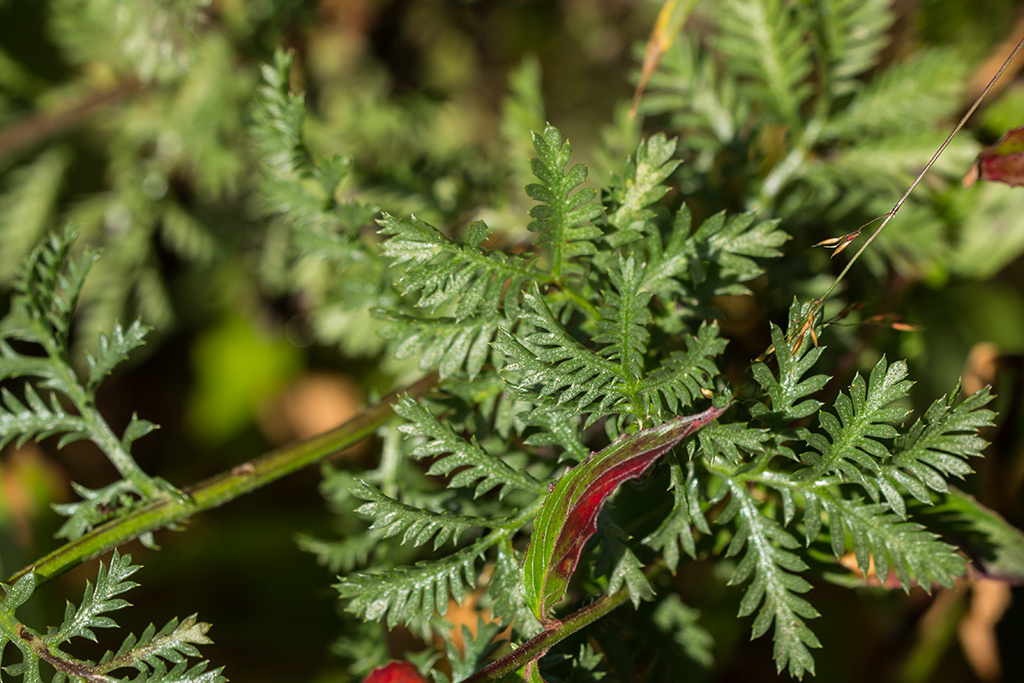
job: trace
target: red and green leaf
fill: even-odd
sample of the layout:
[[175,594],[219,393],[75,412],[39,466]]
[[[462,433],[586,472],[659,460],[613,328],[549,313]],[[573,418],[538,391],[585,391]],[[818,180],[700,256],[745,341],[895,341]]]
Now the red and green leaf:
[[535,521],[534,532],[524,561],[522,589],[527,603],[541,622],[546,625],[554,622],[547,614],[564,596],[585,544],[596,531],[598,515],[608,499],[623,482],[640,476],[661,456],[688,436],[718,418],[725,411],[723,407],[710,409],[695,415],[678,417],[668,422],[621,438],[565,473],[549,492]]
[[981,151],[974,166],[964,179],[964,183],[969,186],[978,179],[1001,182],[1011,186],[1024,186],[1024,126],[1006,132],[994,145]]

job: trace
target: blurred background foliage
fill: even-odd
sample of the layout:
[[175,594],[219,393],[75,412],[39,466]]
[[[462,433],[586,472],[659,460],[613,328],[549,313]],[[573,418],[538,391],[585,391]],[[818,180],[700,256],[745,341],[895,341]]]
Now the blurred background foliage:
[[[568,136],[596,187],[617,173],[642,132],[678,134],[684,163],[673,178],[698,221],[721,209],[771,212],[794,238],[748,296],[720,300],[736,380],[767,344],[768,319],[782,322],[791,296],[818,297],[845,261],[810,245],[852,231],[888,210],[1024,31],[1024,3],[1008,0],[907,0],[866,2],[861,22],[889,22],[882,54],[817,110],[813,72],[776,94],[748,94],[727,77],[742,70],[748,45],[719,41],[715,0],[704,1],[651,80],[635,120],[628,113],[645,46],[660,3],[620,0],[0,0],[0,291],[7,293],[29,251],[42,235],[69,221],[104,252],[89,281],[75,339],[86,349],[113,320],[139,316],[156,330],[129,370],[105,384],[100,405],[114,424],[126,424],[133,410],[163,427],[135,447],[142,466],[181,485],[246,460],[272,445],[325,430],[415,373],[415,363],[390,360],[380,327],[361,304],[375,274],[323,244],[296,243],[290,223],[268,211],[249,127],[260,70],[279,45],[293,50],[292,87],[306,93],[305,143],[314,159],[338,159],[348,172],[337,194],[367,227],[378,210],[418,217],[456,233],[475,219],[487,220],[499,245],[513,249],[525,236],[530,132],[551,120]],[[1024,391],[1024,190],[982,183],[965,190],[959,182],[977,151],[1023,119],[1024,85],[1015,66],[903,212],[856,268],[827,311],[840,318],[825,341],[837,387],[884,355],[909,358],[921,408],[963,376],[968,389],[994,384],[1001,416],[988,457],[968,487],[1018,526],[1024,525],[1024,435],[1019,427]],[[190,523],[185,533],[161,535],[162,554],[131,548],[146,567],[133,600],[147,620],[161,621],[185,607],[215,625],[209,656],[235,681],[348,681],[348,663],[328,653],[341,628],[330,575],[294,542],[334,533],[314,472],[306,472]],[[923,593],[848,592],[817,584],[822,681],[924,681],[1024,680],[1022,593],[1004,616],[1007,593],[982,583],[929,600]],[[3,451],[0,473],[0,567],[6,575],[52,548],[57,520],[47,505],[70,498],[69,480],[100,486],[112,477],[96,452],[46,443]],[[746,643],[733,595],[698,562],[679,575],[680,591],[716,638],[716,661],[692,680],[773,679],[769,642]],[[66,576],[49,593],[56,614],[94,568]],[[374,461],[375,448],[368,445],[344,456],[355,463]],[[786,167],[787,154],[802,143],[803,162]],[[831,3],[800,0],[802,7],[827,8]]]

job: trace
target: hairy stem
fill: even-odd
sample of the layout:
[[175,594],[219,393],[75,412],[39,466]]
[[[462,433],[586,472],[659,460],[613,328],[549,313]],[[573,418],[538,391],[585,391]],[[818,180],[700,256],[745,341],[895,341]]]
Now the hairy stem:
[[[624,588],[613,595],[606,595],[599,598],[591,604],[541,632],[511,652],[496,660],[465,679],[460,683],[482,683],[501,680],[505,677],[523,668],[530,662],[542,656],[552,646],[611,612],[629,599],[629,588]],[[645,569],[644,574],[651,581],[665,570],[664,564],[660,562]]]
[[328,432],[272,451],[194,485],[183,489],[184,496],[163,495],[91,531],[80,538],[61,547],[11,576],[6,582],[11,585],[28,572],[34,570],[38,586],[79,565],[139,536],[185,520],[200,512],[219,506],[298,470],[321,461],[369,436],[392,416],[392,406],[401,395],[421,396],[436,384],[437,376],[432,373],[413,384],[393,392],[342,425]]

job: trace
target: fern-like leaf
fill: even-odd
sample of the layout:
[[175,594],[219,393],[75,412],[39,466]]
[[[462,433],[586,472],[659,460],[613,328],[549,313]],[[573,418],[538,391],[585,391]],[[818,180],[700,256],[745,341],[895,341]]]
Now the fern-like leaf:
[[660,237],[653,235],[649,238],[647,250],[650,261],[646,269],[643,286],[666,300],[682,297],[695,303],[703,302],[714,296],[748,293],[748,289],[741,284],[759,276],[764,270],[754,259],[779,257],[783,254],[778,248],[790,238],[785,232],[778,229],[778,220],[758,220],[755,215],[749,213],[727,218],[724,212],[716,213],[691,234],[691,214],[685,206],[677,212],[668,243],[662,247]]
[[710,668],[713,663],[714,638],[699,622],[700,612],[688,606],[675,594],[670,594],[655,607],[652,622],[661,632],[671,634],[675,642],[686,654],[691,659],[705,668]]
[[532,173],[542,182],[528,185],[525,189],[529,197],[541,203],[531,209],[530,214],[534,219],[527,227],[531,231],[540,233],[536,241],[537,246],[545,245],[549,252],[551,272],[557,282],[566,285],[583,277],[585,270],[576,260],[580,257],[595,254],[597,250],[593,241],[602,234],[600,229],[590,223],[601,214],[601,207],[593,201],[597,193],[591,188],[575,189],[587,179],[587,168],[579,163],[566,172],[573,150],[568,141],[564,142],[558,129],[548,125],[541,135],[534,133],[533,142],[539,158],[531,160]]
[[597,333],[592,340],[596,343],[605,345],[600,350],[600,355],[619,364],[622,376],[629,382],[636,382],[642,377],[644,357],[650,337],[648,328],[652,318],[648,307],[652,293],[641,290],[643,279],[643,267],[637,265],[633,258],[620,256],[616,267],[609,270],[608,277],[616,291],[604,292],[604,302],[598,309],[602,318],[597,321]]
[[992,426],[995,414],[985,407],[992,399],[988,389],[983,389],[956,405],[955,393],[935,401],[915,424],[895,441],[891,459],[883,463],[880,476],[877,481],[885,500],[893,511],[902,517],[906,517],[906,507],[904,499],[897,487],[904,489],[920,502],[931,503],[930,491],[945,493],[950,489],[946,481],[951,477],[962,478],[973,471],[967,461],[972,457],[979,457],[988,443],[977,433],[980,429]]
[[89,371],[87,385],[88,389],[94,390],[105,377],[119,364],[127,358],[130,352],[144,344],[144,339],[149,330],[137,318],[126,330],[116,321],[110,336],[100,334],[97,355],[86,353],[86,361]]
[[652,228],[651,220],[657,215],[651,207],[665,195],[669,189],[665,182],[681,162],[673,159],[677,143],[660,133],[639,144],[634,158],[628,159],[622,179],[616,177],[612,179],[610,199],[614,208],[608,215],[608,223],[617,229],[607,237],[613,246],[637,239]]
[[482,607],[490,607],[494,619],[504,627],[512,626],[519,633],[528,637],[533,635],[541,630],[541,625],[524,599],[520,587],[523,556],[516,552],[510,540],[505,540],[495,546],[497,550],[493,572],[482,597]]
[[[781,429],[793,421],[805,418],[817,412],[823,404],[810,396],[824,387],[829,380],[828,376],[821,374],[804,377],[815,364],[823,351],[823,347],[813,345],[809,335],[789,341],[779,327],[771,324],[771,337],[778,366],[777,375],[771,371],[765,363],[759,361],[752,364],[752,373],[771,401],[770,408],[759,404],[752,407],[751,412],[758,419],[774,429]],[[803,307],[795,302],[791,314],[790,330],[796,338]]]
[[280,215],[301,234],[330,235],[339,227],[358,227],[376,211],[356,202],[341,206],[335,205],[334,192],[349,170],[349,161],[339,156],[315,162],[302,141],[302,126],[305,116],[305,103],[303,95],[291,93],[289,86],[289,72],[292,60],[286,52],[277,50],[272,65],[263,65],[262,72],[264,83],[259,87],[257,101],[253,111],[253,135],[263,176],[259,189],[258,202],[264,213]]
[[[524,312],[520,319],[536,331],[529,334],[521,341],[506,331],[500,331],[493,344],[507,359],[502,371],[507,378],[516,377],[515,390],[521,396],[540,400],[577,414],[590,413],[594,420],[602,414],[626,410],[626,398],[614,388],[625,380],[619,365],[602,357],[584,346],[570,335],[554,316],[535,286],[524,293]],[[532,390],[539,385],[539,391]]]
[[44,636],[44,640],[48,645],[55,646],[67,642],[75,637],[81,637],[97,641],[93,628],[107,628],[116,627],[116,622],[103,614],[126,607],[130,604],[124,599],[115,597],[137,586],[135,582],[127,579],[141,567],[131,564],[131,555],[121,555],[115,550],[110,562],[109,567],[101,564],[95,584],[87,582],[82,601],[77,608],[71,603],[67,603],[64,620],[61,626]]
[[[475,632],[471,630],[467,624],[461,624],[461,633],[463,646],[461,653],[453,638],[446,642],[447,658],[452,670],[451,681],[462,681],[484,666],[487,657],[504,644],[500,640],[496,640],[502,629],[500,623],[495,621],[486,621],[478,615]],[[447,683],[447,679],[435,673],[435,681],[443,681]]]
[[[625,292],[633,292],[632,297],[615,296],[612,300],[627,310],[605,310],[611,319],[600,323],[598,340],[612,342],[602,353],[595,353],[576,340],[554,316],[536,289],[524,293],[525,311],[521,320],[537,331],[527,334],[521,341],[507,332],[499,332],[494,344],[508,359],[503,369],[518,394],[578,414],[589,413],[588,424],[609,413],[624,413],[642,417],[661,414],[665,405],[672,414],[689,405],[702,390],[710,387],[719,370],[711,359],[723,351],[726,342],[718,337],[717,325],[703,325],[695,339],[688,339],[686,352],[674,352],[657,368],[646,374],[642,372],[640,350],[646,350],[647,333],[641,328],[648,316],[641,306],[649,297],[619,281]],[[604,357],[604,353],[625,363],[620,364]],[[638,285],[638,277],[629,286]]]
[[674,351],[662,362],[661,366],[648,373],[636,387],[648,412],[660,413],[663,406],[670,413],[675,414],[689,406],[706,390],[710,390],[719,372],[713,359],[723,352],[728,342],[720,337],[717,323],[702,324],[695,337],[687,337],[684,342],[686,346],[685,351]]
[[456,322],[478,314],[490,319],[496,315],[499,305],[503,303],[506,317],[513,321],[518,313],[518,295],[525,282],[538,279],[541,274],[529,266],[523,257],[483,249],[480,245],[490,232],[482,222],[475,223],[470,230],[470,242],[464,245],[454,242],[432,226],[415,218],[406,221],[386,214],[378,221],[382,227],[379,234],[392,236],[382,244],[382,254],[396,264],[405,265],[404,270],[397,283],[404,293],[419,292],[417,306],[433,312],[448,306],[452,307]]
[[180,622],[177,618],[171,620],[157,632],[153,624],[148,625],[140,636],[129,634],[116,653],[107,651],[96,668],[104,672],[132,666],[140,671],[155,668],[163,660],[175,664],[185,661],[189,657],[200,657],[200,652],[196,646],[213,643],[206,634],[210,627],[208,623],[198,621],[195,614]]
[[600,551],[595,561],[594,572],[598,576],[608,575],[607,593],[614,596],[621,588],[626,587],[630,600],[636,609],[641,602],[651,600],[656,593],[643,571],[643,564],[633,551],[627,546],[628,536],[624,530],[612,521],[606,509],[599,517],[598,530],[596,534],[600,539]]
[[397,312],[377,310],[374,315],[389,321],[381,331],[381,337],[394,341],[394,354],[397,359],[419,358],[418,366],[423,370],[437,369],[441,379],[463,376],[472,380],[479,376],[491,354],[491,342],[502,323],[502,318],[488,318],[481,316],[459,321],[451,317],[431,318],[421,318],[403,315]]
[[717,521],[722,524],[737,518],[737,530],[725,554],[736,555],[745,547],[746,551],[729,582],[731,586],[741,583],[754,576],[741,601],[739,616],[747,616],[758,611],[752,629],[752,638],[761,637],[774,624],[774,658],[779,672],[788,667],[791,675],[801,679],[805,671],[814,674],[814,660],[808,648],[820,648],[820,642],[804,621],[820,615],[800,594],[810,591],[811,585],[796,573],[807,570],[807,565],[791,550],[799,545],[795,538],[773,520],[761,514],[744,482],[729,479],[730,502]]
[[886,504],[871,504],[858,499],[845,499],[837,496],[821,495],[821,510],[826,513],[833,550],[839,558],[845,551],[845,539],[849,536],[858,566],[865,576],[873,569],[879,581],[886,583],[891,569],[896,575],[903,589],[907,591],[916,583],[930,594],[933,584],[953,588],[956,580],[965,574],[968,561],[954,548],[916,522],[907,521],[888,511]]
[[666,566],[675,573],[680,561],[679,547],[692,558],[696,558],[696,545],[693,528],[705,534],[710,534],[711,530],[699,504],[699,486],[696,467],[674,463],[670,469],[671,487],[674,498],[674,505],[672,510],[655,531],[643,540],[646,545],[662,553]]
[[63,433],[60,442],[61,446],[80,439],[87,438],[90,430],[89,425],[81,417],[66,413],[55,395],[50,393],[49,401],[44,401],[30,384],[25,384],[23,403],[5,388],[0,388],[0,448],[13,440],[19,446],[30,439],[41,440],[57,433]]
[[419,562],[410,567],[372,572],[363,572],[340,577],[336,587],[342,598],[348,600],[348,610],[369,621],[382,620],[391,628],[401,624],[421,623],[436,612],[442,616],[446,613],[450,597],[460,602],[468,589],[476,586],[476,563],[489,548],[508,539],[513,532],[503,530],[490,533],[469,546],[439,560]]
[[75,238],[75,232],[69,228],[62,235],[52,234],[31,252],[22,276],[18,281],[15,288],[22,301],[15,301],[15,307],[23,307],[31,319],[43,324],[50,332],[46,335],[41,335],[38,329],[26,334],[17,334],[17,330],[11,330],[15,337],[39,343],[47,342],[52,334],[58,348],[67,348],[72,316],[86,276],[98,257],[98,252],[88,248],[77,258],[70,252]]
[[764,444],[771,436],[768,430],[748,427],[744,422],[735,423],[716,423],[701,430],[698,434],[699,449],[702,456],[709,462],[713,462],[720,457],[733,466],[739,466],[744,458],[743,453],[752,454],[762,453],[765,449]]
[[870,82],[848,106],[828,120],[822,132],[824,138],[837,138],[860,142],[874,137],[889,138],[926,129],[934,125],[936,120],[949,115],[955,108],[953,102],[957,97],[963,79],[960,75],[967,65],[953,54],[935,51],[924,51],[913,59],[890,67]]
[[804,430],[804,438],[814,451],[808,451],[801,457],[809,466],[805,476],[816,479],[827,474],[837,474],[846,480],[858,483],[874,495],[875,489],[864,473],[877,474],[880,470],[880,462],[889,457],[889,448],[882,440],[894,439],[899,433],[891,423],[905,417],[909,411],[893,402],[904,399],[910,387],[905,363],[899,362],[889,365],[883,357],[873,369],[867,382],[858,374],[854,378],[848,394],[840,393],[835,402],[836,416],[824,410],[818,413],[819,424],[829,436]]
[[106,486],[93,490],[72,481],[72,487],[82,500],[52,505],[54,511],[67,518],[55,534],[55,538],[74,540],[79,538],[91,529],[110,518],[118,509],[122,509],[131,504],[133,496],[139,492],[131,481],[122,479]]
[[372,519],[371,530],[380,530],[385,538],[402,534],[401,543],[417,546],[427,544],[433,537],[433,548],[437,549],[448,541],[458,542],[460,536],[468,529],[498,526],[494,520],[446,512],[435,512],[404,504],[387,496],[363,481],[359,481],[353,493],[357,497],[367,501],[355,511],[359,514]]
[[169,669],[162,661],[158,661],[151,670],[141,672],[127,683],[226,683],[227,679],[222,674],[222,668],[208,670],[208,662],[200,662],[190,667],[187,661],[179,662]]
[[500,486],[499,497],[503,497],[514,488],[541,494],[546,490],[545,486],[526,473],[512,468],[502,460],[487,453],[475,440],[469,441],[462,438],[448,425],[437,419],[428,409],[409,397],[404,397],[395,405],[395,412],[408,421],[398,428],[404,433],[425,438],[425,442],[416,446],[412,453],[414,458],[439,457],[431,465],[427,473],[431,475],[447,475],[457,470],[448,484],[453,487],[469,487],[475,483],[474,496],[477,497]]
[[717,47],[728,57],[731,70],[755,80],[759,87],[760,98],[780,120],[793,124],[798,121],[800,106],[810,91],[807,81],[812,65],[810,50],[805,41],[806,27],[802,24],[800,15],[791,3],[780,0],[728,0],[723,2],[717,19],[724,30]]
[[826,86],[833,97],[840,97],[858,91],[862,85],[858,78],[877,64],[881,51],[888,42],[888,33],[895,17],[889,0],[815,0],[809,7],[819,45],[819,59],[824,64]]

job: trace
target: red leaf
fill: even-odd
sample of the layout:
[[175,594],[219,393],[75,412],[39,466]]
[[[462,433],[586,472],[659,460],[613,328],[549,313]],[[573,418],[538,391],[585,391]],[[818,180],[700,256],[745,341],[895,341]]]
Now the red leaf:
[[598,516],[605,502],[623,482],[641,475],[661,456],[685,438],[720,416],[725,407],[709,409],[699,414],[678,417],[666,423],[620,439],[566,472],[548,494],[536,519],[534,530],[523,567],[523,594],[534,613],[543,624],[551,623],[547,613],[563,598],[584,546],[596,530]]
[[1004,183],[1011,186],[1024,186],[1024,126],[1006,132],[998,142],[980,152],[974,167],[964,178],[964,184],[970,186],[975,180],[980,179]]
[[396,661],[377,668],[372,671],[362,683],[427,683],[426,679],[421,676],[417,668],[412,664],[408,662],[400,662]]

